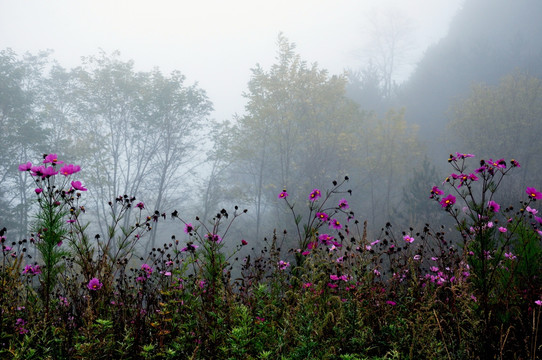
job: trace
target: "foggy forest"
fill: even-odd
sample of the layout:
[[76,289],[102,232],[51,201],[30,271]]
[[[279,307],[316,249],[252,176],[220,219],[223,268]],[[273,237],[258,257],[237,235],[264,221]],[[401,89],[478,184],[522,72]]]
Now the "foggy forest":
[[273,62],[253,62],[242,93],[243,110],[230,114],[216,114],[214,100],[203,85],[182,69],[163,71],[157,61],[149,71],[138,66],[138,58],[126,59],[121,49],[80,55],[78,64],[65,66],[47,46],[38,51],[0,48],[0,359],[541,359],[542,333],[539,329],[542,310],[542,219],[537,208],[542,196],[542,41],[542,3],[534,0],[464,0],[451,19],[445,35],[425,48],[406,77],[404,67],[411,42],[408,26],[397,18],[381,27],[361,65],[334,72],[302,54],[303,43],[282,30],[274,34]]

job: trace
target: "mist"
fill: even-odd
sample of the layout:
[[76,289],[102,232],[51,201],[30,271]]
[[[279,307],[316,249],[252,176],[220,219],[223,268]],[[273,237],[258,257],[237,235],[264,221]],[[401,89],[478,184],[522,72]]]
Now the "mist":
[[[255,250],[274,230],[296,232],[290,209],[277,195],[286,189],[302,219],[310,214],[308,195],[316,188],[324,193],[346,177],[350,180],[336,191],[351,204],[352,216],[360,224],[367,221],[370,233],[376,236],[389,221],[399,229],[423,226],[429,217],[438,222],[427,190],[443,181],[449,153],[473,153],[482,158],[516,158],[525,164],[522,175],[509,186],[519,189],[527,183],[537,185],[540,123],[533,114],[538,114],[541,50],[535,38],[542,30],[534,15],[541,5],[531,0],[512,5],[508,2],[451,1],[415,2],[383,1],[377,6],[369,2],[349,1],[336,5],[308,2],[261,4],[243,2],[187,4],[166,2],[56,2],[52,4],[3,2],[0,18],[3,150],[0,220],[22,238],[27,235],[35,205],[31,199],[31,178],[12,171],[21,163],[41,161],[43,154],[56,153],[68,162],[81,164],[80,179],[88,188],[86,208],[93,232],[106,234],[110,213],[117,213],[115,198],[126,195],[145,203],[145,212],[161,215],[140,252],[183,236],[181,223],[173,223],[169,215],[176,209],[188,223],[198,217],[202,224],[210,224],[221,209],[248,209],[229,230],[235,242],[249,239]],[[513,115],[473,105],[473,101],[507,103],[504,109],[515,109]],[[131,210],[123,220],[126,227],[134,215]]]

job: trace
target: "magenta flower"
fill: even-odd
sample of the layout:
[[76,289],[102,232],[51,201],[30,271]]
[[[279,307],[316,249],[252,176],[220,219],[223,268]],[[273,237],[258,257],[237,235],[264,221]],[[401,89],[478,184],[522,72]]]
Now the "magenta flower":
[[452,206],[456,202],[456,198],[452,195],[450,194],[441,200],[440,203],[442,206],[442,207],[447,209],[448,208]]
[[88,289],[94,291],[100,290],[101,289],[103,285],[100,281],[100,280],[96,278],[92,278],[89,282],[87,286]]
[[186,224],[184,228],[184,232],[188,234],[189,233],[193,231],[194,229],[193,225],[191,223],[187,223],[189,224]]
[[441,195],[445,193],[436,186],[433,186],[430,193],[431,193],[430,198],[434,198],[435,195]]
[[542,199],[542,193],[538,191],[533,187],[527,187],[526,192],[530,198],[534,200],[538,199]]
[[32,167],[32,163],[30,162],[26,162],[28,163],[20,164],[18,168],[18,170],[23,172],[26,171],[30,171]]
[[246,240],[242,239],[241,242],[242,245],[244,246],[248,244],[248,242]]
[[329,245],[334,238],[334,237],[327,234],[322,234],[319,236],[319,240],[326,245]]
[[535,303],[536,305],[541,306],[542,306],[542,300],[536,300]]
[[503,227],[499,227],[499,229],[498,230],[502,233],[506,233],[507,232],[507,228]]
[[408,243],[412,243],[414,240],[414,238],[409,235],[405,235],[404,237],[403,235],[403,240]]
[[75,190],[82,191],[87,191],[87,189],[83,187],[81,182],[79,181],[73,181],[72,180],[71,185]]
[[43,192],[43,189],[39,188],[36,188],[35,191],[36,194],[39,194]]
[[346,199],[344,199],[344,198],[340,200],[338,205],[339,209],[348,209],[349,207],[349,205]]
[[332,274],[328,277],[330,277],[330,279],[335,281],[339,280],[339,277],[336,275]]
[[532,208],[529,206],[527,206],[526,209],[526,211],[534,215],[535,215],[539,212],[536,209]]
[[39,166],[32,166],[30,170],[31,170],[31,175],[33,176],[42,177],[45,170],[45,166],[41,165]]
[[76,173],[80,171],[80,166],[75,165],[71,164],[69,164],[64,166],[60,169],[60,173],[65,176],[67,176]]
[[497,212],[499,212],[500,206],[499,204],[494,201],[490,200],[487,205],[489,210],[496,213]]
[[278,196],[279,199],[282,199],[287,197],[290,195],[285,191],[287,190],[283,190]]
[[26,265],[24,271],[23,269],[22,274],[27,274],[36,275],[41,273],[41,270],[39,265],[31,266],[33,265]]
[[149,265],[145,263],[141,265],[141,270],[143,270],[146,274],[147,278],[148,278],[152,275],[153,271],[153,268]]
[[319,189],[314,189],[309,195],[309,199],[310,201],[314,201],[321,197],[321,193]]
[[396,304],[396,302],[389,300],[385,302],[388,303],[386,304],[393,306],[397,305]]
[[339,219],[332,219],[330,222],[329,227],[331,228],[338,229],[336,230],[342,229],[342,226],[338,220]]
[[513,167],[519,167],[517,168],[521,167],[519,163],[519,161],[518,163],[515,159],[511,159],[512,168]]
[[323,222],[327,222],[328,218],[329,218],[327,214],[322,212],[320,212],[316,214],[316,217]]
[[210,234],[206,234],[205,237],[207,240],[212,241],[218,244],[222,241],[222,239],[218,234],[214,234],[208,233]]
[[456,152],[456,155],[458,159],[472,158],[476,156],[472,154],[463,154]]
[[57,172],[54,167],[47,167],[43,169],[42,178],[50,177],[58,174],[58,170]]
[[278,264],[278,266],[280,270],[284,270],[290,266],[290,263],[288,262],[286,262],[282,260],[280,260]]
[[58,159],[57,154],[50,154],[46,156],[43,161],[44,164],[51,163],[54,165],[59,164],[63,164],[63,161],[58,161]]
[[141,210],[145,208],[144,204],[143,202],[139,202],[136,206],[136,208],[139,208]]

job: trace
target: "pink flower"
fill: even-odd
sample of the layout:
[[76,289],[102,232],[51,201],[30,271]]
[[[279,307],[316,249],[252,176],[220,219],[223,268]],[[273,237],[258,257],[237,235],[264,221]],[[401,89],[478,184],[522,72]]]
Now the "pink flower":
[[145,208],[144,203],[142,202],[138,202],[140,203],[136,204],[136,208],[139,208],[141,210]]
[[434,198],[435,195],[441,195],[445,193],[436,186],[433,186],[431,190],[431,193],[430,198]]
[[27,163],[20,164],[18,168],[20,172],[21,171],[23,172],[26,171],[30,171],[32,167],[32,163],[31,162],[27,162]]
[[413,257],[413,258],[415,261],[419,261],[421,258],[422,257],[418,254]]
[[191,223],[187,223],[184,228],[184,232],[188,234],[189,233],[193,231],[194,229],[193,225]]
[[512,167],[520,167],[520,166],[519,162],[515,161],[517,160],[511,159],[511,161],[510,161],[512,165]]
[[503,227],[499,227],[498,229],[501,233],[505,233],[507,232],[507,228]]
[[433,272],[438,272],[439,270],[439,268],[435,266],[433,266],[429,269]]
[[204,236],[210,241],[212,241],[218,244],[222,241],[222,238],[217,234],[210,234],[210,233]]
[[535,303],[536,305],[541,306],[542,306],[542,300],[536,300]]
[[321,197],[321,193],[319,189],[314,189],[309,195],[309,199],[310,201],[314,201]]
[[331,288],[336,288],[339,286],[336,284],[332,283],[328,283],[327,286]]
[[535,215],[539,212],[536,209],[532,208],[529,206],[527,206],[526,209],[526,211],[534,215]]
[[409,235],[405,235],[404,237],[403,235],[403,240],[407,242],[408,243],[412,243],[414,240],[414,238]]
[[458,159],[472,158],[476,156],[472,154],[463,154],[456,152],[456,155]]
[[527,187],[526,192],[530,198],[534,200],[538,199],[542,199],[542,193],[538,191],[533,187]]
[[447,209],[456,203],[456,198],[452,195],[450,194],[441,200],[440,203],[442,206],[442,207]]
[[346,199],[344,199],[344,198],[340,200],[338,206],[341,209],[348,209],[349,207],[349,205]]
[[333,274],[329,276],[331,280],[337,281],[338,279],[339,281],[339,277],[336,275]]
[[506,253],[504,254],[505,258],[512,260],[514,260],[518,257],[516,256],[512,253]]
[[308,288],[312,286],[312,283],[308,282],[303,284],[303,288]]
[[290,266],[290,263],[288,262],[286,262],[282,260],[280,260],[278,264],[278,266],[280,270],[284,270]]
[[332,219],[329,225],[330,228],[338,229],[336,230],[342,229],[342,225],[340,223],[337,219]]
[[60,169],[60,173],[65,176],[67,176],[76,173],[80,171],[80,166],[75,165],[71,164],[69,164],[64,166]]
[[282,199],[287,197],[290,195],[285,191],[287,190],[283,190],[278,196],[279,199]]
[[43,189],[39,188],[36,188],[35,191],[36,194],[39,194],[43,192]]
[[386,301],[387,304],[393,306],[397,305],[396,304],[396,302],[388,300],[389,301]]
[[322,212],[318,212],[316,215],[317,218],[323,222],[326,222],[328,220],[328,216],[327,214]]
[[73,181],[72,180],[71,185],[75,190],[82,191],[86,191],[89,190],[83,187],[81,182],[79,181]]
[[322,234],[319,236],[319,240],[326,245],[329,245],[334,238],[334,237],[327,234]]
[[490,200],[487,205],[489,210],[492,212],[499,212],[500,206],[499,204],[494,201]]
[[152,275],[153,271],[153,268],[149,265],[145,263],[141,265],[141,270],[143,270],[146,274],[147,278],[148,278]]
[[100,290],[102,288],[103,284],[96,278],[92,278],[89,282],[87,286],[88,289],[94,291]]
[[241,242],[242,245],[244,246],[248,244],[248,242],[246,240],[242,239]]
[[57,156],[57,154],[49,154],[48,156],[47,154],[43,161],[44,164],[51,163],[54,165],[59,164],[63,164],[63,161],[58,161]]
[[42,178],[50,177],[58,174],[58,170],[57,172],[54,167],[48,167],[44,168],[41,177],[42,175]]

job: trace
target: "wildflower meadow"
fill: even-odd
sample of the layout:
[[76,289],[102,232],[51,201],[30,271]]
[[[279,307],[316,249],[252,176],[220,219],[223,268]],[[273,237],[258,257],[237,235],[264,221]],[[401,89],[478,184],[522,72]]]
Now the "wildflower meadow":
[[[168,214],[147,209],[144,200],[121,194],[103,206],[111,208],[105,236],[92,233],[92,217],[85,207],[88,187],[77,178],[85,165],[66,164],[53,153],[38,161],[21,164],[18,171],[32,177],[37,208],[27,238],[13,241],[7,228],[0,229],[0,359],[344,359],[542,359],[542,336],[539,330],[542,304],[542,192],[531,186],[512,196],[518,203],[503,203],[499,195],[508,192],[506,178],[521,170],[518,160],[478,159],[472,154],[455,153],[447,160],[453,171],[438,184],[427,184],[426,200],[433,205],[435,212],[445,213],[455,224],[451,227],[432,223],[430,218],[422,228],[395,229],[391,221],[375,236],[369,235],[364,215],[356,213],[349,203],[348,177],[331,182],[328,189],[316,188],[304,196],[304,202],[293,203],[287,188],[277,193],[277,199],[291,214],[295,231],[276,230],[260,239],[237,238],[230,226],[248,212],[238,207],[219,210],[210,222],[184,217],[181,208]],[[158,222],[173,219],[184,236],[170,237],[146,253],[142,251],[146,236]]]

